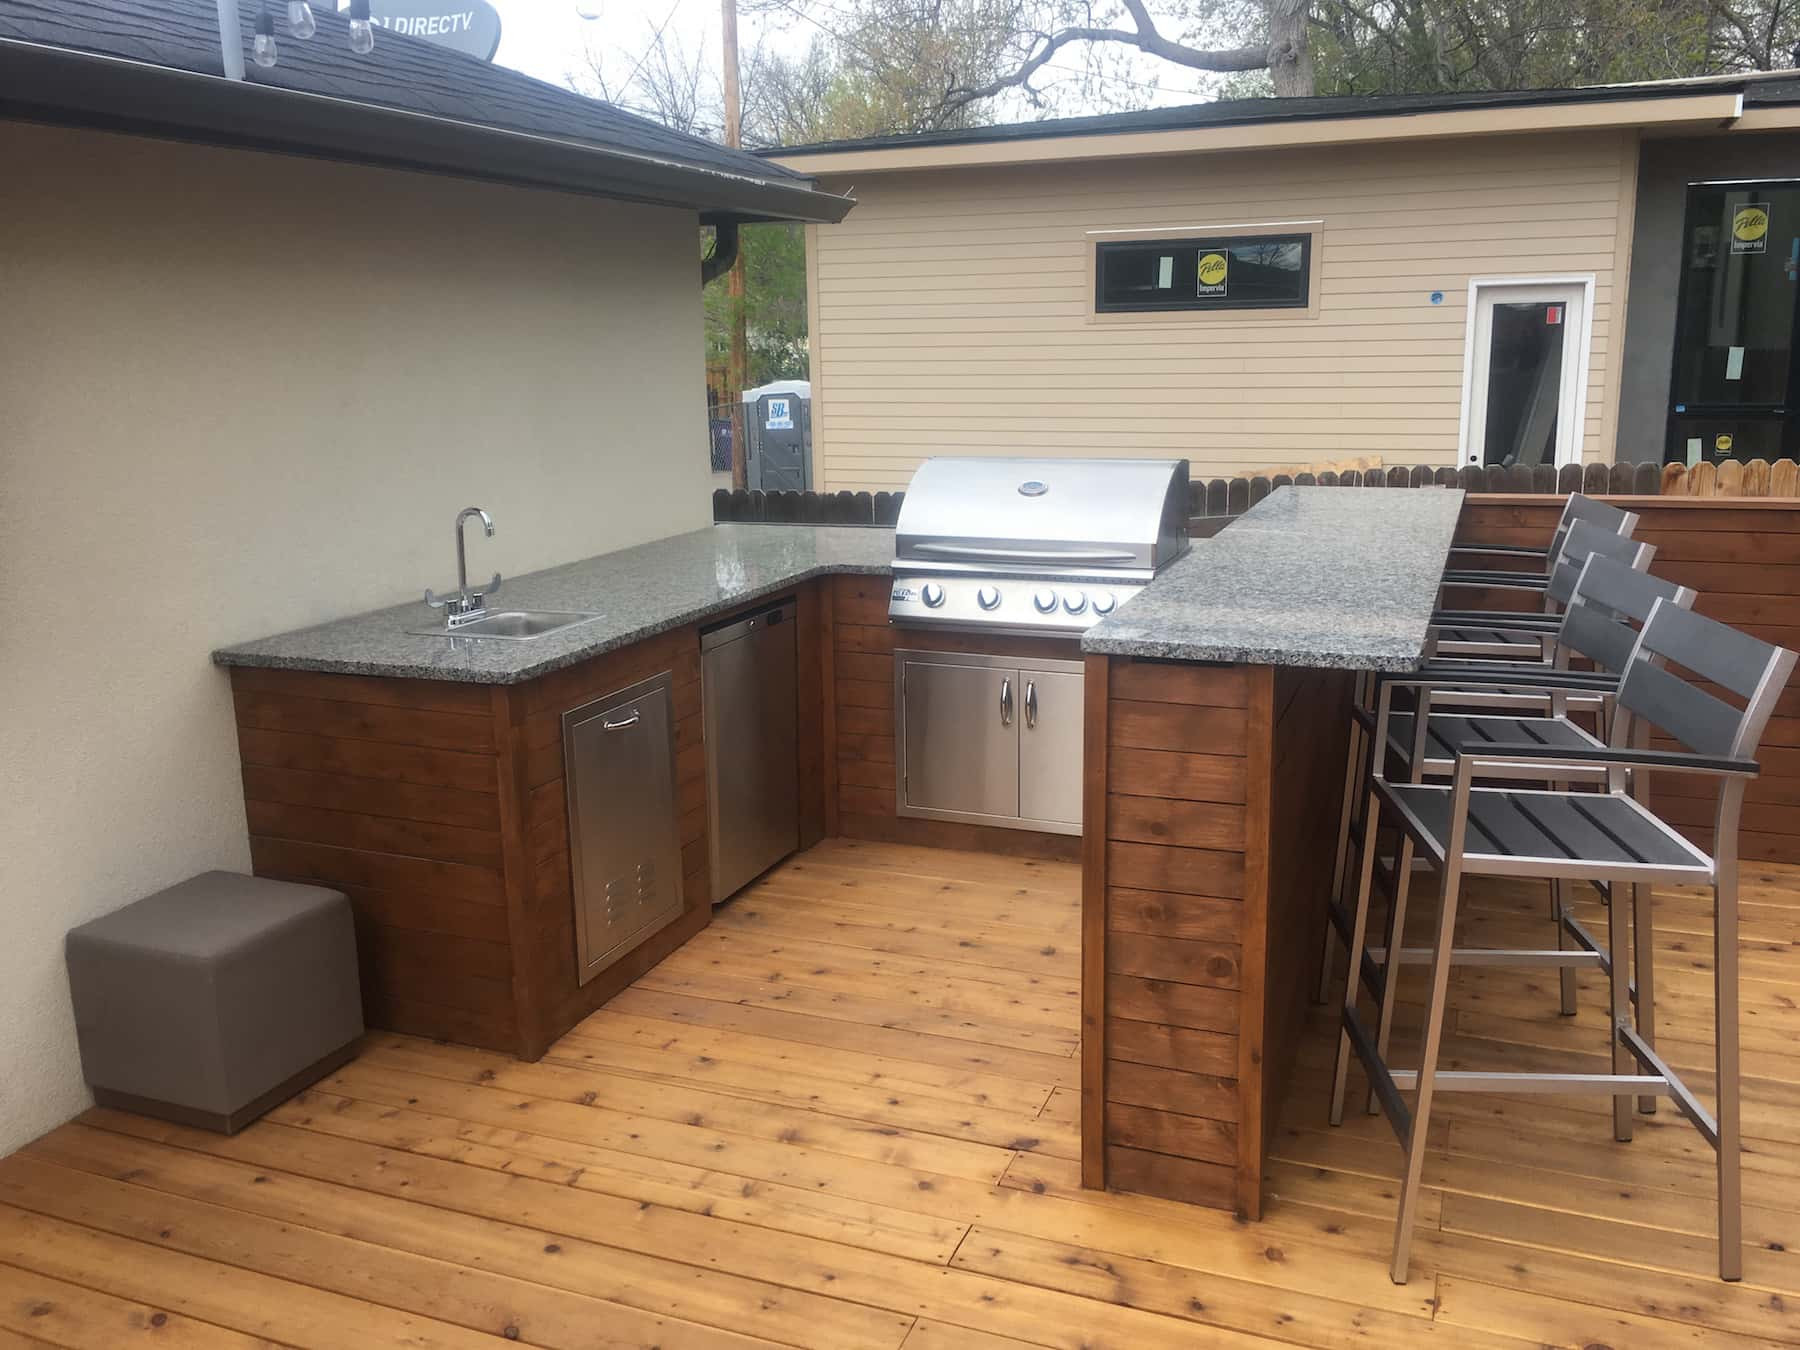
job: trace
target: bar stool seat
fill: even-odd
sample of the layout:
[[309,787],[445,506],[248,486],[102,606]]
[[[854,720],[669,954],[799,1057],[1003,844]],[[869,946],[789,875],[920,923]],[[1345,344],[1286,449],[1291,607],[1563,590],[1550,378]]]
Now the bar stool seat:
[[[1710,881],[1712,861],[1633,798],[1610,793],[1475,788],[1470,792],[1463,869],[1467,873],[1518,876],[1543,875],[1572,880],[1662,881],[1671,884],[1699,884]],[[1380,783],[1376,790],[1412,827],[1419,846],[1440,866],[1446,858],[1454,791],[1449,785]],[[1518,756],[1537,746],[1495,744],[1468,752]]]
[[[1559,749],[1599,747],[1604,743],[1580,726],[1564,718],[1552,716],[1503,716],[1434,712],[1428,718],[1424,764],[1425,774],[1449,774],[1458,750],[1474,750],[1490,743],[1533,743]],[[1415,718],[1413,713],[1392,713],[1389,719],[1388,751],[1409,767],[1414,741]]]

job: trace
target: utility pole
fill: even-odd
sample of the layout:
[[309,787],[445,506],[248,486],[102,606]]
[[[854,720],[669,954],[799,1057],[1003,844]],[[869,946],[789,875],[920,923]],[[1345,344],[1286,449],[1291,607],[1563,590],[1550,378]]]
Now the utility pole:
[[[740,489],[747,485],[746,467],[748,423],[741,397],[747,382],[747,340],[745,310],[745,274],[741,242],[739,251],[727,275],[730,340],[727,379],[730,402],[733,486]],[[736,0],[722,0],[724,137],[727,147],[741,148],[741,96],[739,74]]]

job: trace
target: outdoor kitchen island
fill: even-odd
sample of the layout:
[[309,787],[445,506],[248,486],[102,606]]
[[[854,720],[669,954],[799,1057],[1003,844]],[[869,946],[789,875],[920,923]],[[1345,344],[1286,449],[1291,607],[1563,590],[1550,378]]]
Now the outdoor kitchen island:
[[1329,892],[1355,671],[1406,671],[1417,666],[1463,501],[1460,490],[1383,492],[1287,486],[1162,571],[1141,596],[1085,633],[1081,1177],[1087,1186],[1135,1191],[1261,1216],[1264,1160],[1317,968],[1325,894]]
[[[708,927],[712,829],[702,709],[702,629],[791,595],[798,667],[799,848],[833,837],[995,852],[970,902],[1026,885],[1047,860],[1082,858],[1082,1181],[1258,1215],[1264,1154],[1317,954],[1341,782],[1351,673],[1415,666],[1462,503],[1461,492],[1281,488],[1216,537],[1197,542],[1114,615],[1059,643],[1084,671],[1081,837],[894,818],[891,671],[896,642],[959,652],[994,636],[893,630],[884,623],[895,534],[879,528],[720,525],[505,582],[511,605],[601,612],[592,621],[522,643],[417,635],[433,616],[417,603],[234,646],[213,657],[231,670],[252,862],[258,874],[330,885],[347,893],[356,912],[366,1018],[375,1027],[538,1059],[558,1038]],[[579,898],[566,797],[565,713],[666,676],[674,816],[678,822],[679,910],[607,969],[586,978],[577,966]]]

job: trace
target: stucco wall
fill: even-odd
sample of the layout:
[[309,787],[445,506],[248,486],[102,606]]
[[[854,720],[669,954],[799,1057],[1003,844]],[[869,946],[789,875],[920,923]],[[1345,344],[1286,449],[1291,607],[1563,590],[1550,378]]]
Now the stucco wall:
[[497,537],[471,541],[471,571],[518,573],[703,525],[710,517],[696,223],[692,214],[313,161],[0,123],[0,536],[0,687],[6,699],[0,795],[0,1154],[84,1107],[60,944],[68,927],[205,867],[248,867],[227,677],[207,662],[213,646],[393,603],[454,581],[451,517],[472,502],[494,514]]
[[[844,223],[809,230],[816,460],[825,489],[903,489],[920,460],[932,454],[1186,455],[1200,476],[1379,455],[1387,464],[1453,463],[1458,447],[1470,278],[1592,275],[1594,284],[1583,457],[1611,458],[1617,314],[1637,152],[1634,138],[1608,131],[1330,148],[1204,154],[826,177],[828,188],[854,187],[859,204]],[[1240,310],[1197,315],[1093,316],[1090,231],[1164,229],[1181,234],[1284,221],[1319,221],[1317,312]]]
[[1641,151],[1619,407],[1618,457],[1635,461],[1662,460],[1668,419],[1675,321],[1681,273],[1681,238],[1689,181],[1800,177],[1800,137],[1788,132],[1751,135],[1645,141]]

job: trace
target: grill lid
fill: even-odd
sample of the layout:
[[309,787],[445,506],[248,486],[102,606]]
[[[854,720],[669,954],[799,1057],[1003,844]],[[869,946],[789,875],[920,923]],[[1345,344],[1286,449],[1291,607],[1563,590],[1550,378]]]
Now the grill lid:
[[1185,460],[987,458],[939,457],[924,461],[911,480],[897,521],[896,562],[916,570],[1108,574],[1149,576],[1187,550],[1188,465]]

